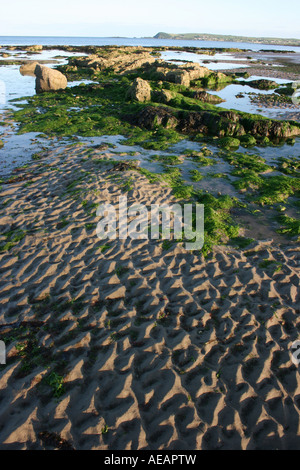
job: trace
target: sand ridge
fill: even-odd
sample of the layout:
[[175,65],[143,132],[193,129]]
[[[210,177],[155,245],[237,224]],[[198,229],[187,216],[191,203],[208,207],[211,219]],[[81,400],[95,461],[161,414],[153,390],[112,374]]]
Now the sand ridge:
[[[22,238],[9,250],[0,252],[0,335],[7,340],[7,366],[0,366],[0,449],[40,449],[67,444],[76,449],[288,449],[299,448],[299,412],[300,402],[299,371],[291,362],[290,349],[292,342],[298,338],[299,322],[299,251],[296,246],[277,247],[269,240],[254,243],[243,252],[223,245],[218,247],[206,259],[199,253],[186,251],[181,244],[174,244],[166,250],[158,240],[126,240],[100,241],[96,235],[96,207],[105,201],[116,205],[124,190],[124,182],[129,181],[128,201],[146,204],[175,202],[170,188],[159,183],[151,183],[140,173],[133,171],[118,173],[98,160],[112,158],[110,154],[78,146],[67,146],[64,152],[52,150],[41,163],[34,163],[20,173],[20,179],[3,185],[0,193],[2,208],[0,221],[2,237],[9,231],[22,232]],[[275,271],[263,265],[263,260],[271,260],[281,268]],[[60,440],[54,442],[46,438],[47,433],[54,433]]]

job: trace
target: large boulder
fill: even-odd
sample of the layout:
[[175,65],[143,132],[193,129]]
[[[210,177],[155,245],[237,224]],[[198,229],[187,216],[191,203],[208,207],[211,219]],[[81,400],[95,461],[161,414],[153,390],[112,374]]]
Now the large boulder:
[[142,79],[138,77],[134,81],[132,85],[129,89],[127,95],[130,99],[141,102],[150,101],[151,99],[151,89],[150,85],[147,81]]
[[58,90],[65,89],[67,86],[67,77],[57,70],[38,64],[35,69],[36,83],[36,92],[39,93]]

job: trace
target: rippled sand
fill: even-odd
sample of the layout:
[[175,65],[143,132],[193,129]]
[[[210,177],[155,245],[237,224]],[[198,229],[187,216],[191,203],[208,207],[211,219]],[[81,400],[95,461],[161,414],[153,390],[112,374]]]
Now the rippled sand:
[[[0,253],[1,293],[0,335],[7,338],[7,365],[0,368],[0,449],[35,449],[59,447],[59,443],[77,449],[296,449],[300,446],[299,427],[300,385],[298,369],[291,361],[290,348],[299,331],[299,252],[295,246],[279,248],[270,241],[255,242],[244,252],[226,246],[217,247],[207,259],[176,244],[165,250],[161,241],[101,241],[95,236],[96,206],[102,202],[117,203],[122,184],[112,179],[112,175],[129,180],[132,187],[127,194],[129,203],[168,203],[174,200],[170,189],[157,183],[150,184],[146,178],[135,171],[124,172],[108,171],[113,167],[100,165],[87,150],[77,147],[68,147],[62,154],[54,151],[41,164],[37,163],[19,173],[19,181],[3,184],[0,195],[2,204],[0,224],[2,234],[12,229],[26,231],[24,238],[8,251]],[[46,379],[53,370],[63,378],[64,391],[58,399]],[[280,268],[275,272],[261,264],[266,259],[275,261]],[[17,338],[22,328],[31,334],[29,340]],[[31,367],[25,367],[20,341]]]

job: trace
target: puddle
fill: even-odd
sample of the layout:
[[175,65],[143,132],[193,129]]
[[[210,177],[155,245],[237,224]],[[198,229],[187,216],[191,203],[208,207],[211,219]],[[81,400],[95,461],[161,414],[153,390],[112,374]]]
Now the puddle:
[[[251,94],[264,95],[272,95],[275,90],[260,90],[247,85],[231,84],[219,91],[211,90],[207,90],[212,94],[216,95],[226,101],[216,105],[217,107],[236,110],[253,114],[260,114],[266,117],[277,119],[288,119],[285,113],[296,113],[300,111],[300,107],[291,105],[282,108],[267,106],[262,103],[255,103],[251,102]],[[245,82],[254,80],[267,79],[267,77],[256,76],[252,76],[247,79],[239,79],[239,81],[244,80]],[[290,81],[276,78],[271,78],[280,86],[291,82]],[[281,98],[279,94],[277,98]]]
[[[248,68],[249,66],[245,64],[239,62],[247,61],[247,58],[236,59],[232,54],[226,53],[216,53],[215,55],[201,54],[192,53],[188,52],[174,51],[161,51],[161,59],[162,59],[168,62],[184,63],[187,61],[198,63],[202,66],[214,71],[223,69]],[[233,63],[223,62],[221,61],[233,61]],[[238,63],[234,63],[235,59],[239,61]]]
[[[19,71],[20,67],[19,65],[0,65],[0,111],[6,109],[17,109],[11,101],[12,100],[35,95],[35,78],[30,76],[22,76]],[[68,62],[67,57],[87,55],[83,53],[68,53],[58,50],[52,50],[50,51],[43,51],[39,54],[35,54],[24,57],[27,60],[44,60],[48,60],[51,62],[43,64],[51,68],[52,68],[58,64],[63,65]],[[92,80],[81,80],[79,81],[68,82],[68,87],[79,85],[81,83],[92,83]],[[16,56],[22,51],[14,51],[6,51],[13,55],[9,58],[12,59],[20,59]],[[51,63],[54,57],[59,55],[62,57],[56,60],[55,64]],[[5,49],[1,49],[1,52],[5,52]],[[9,60],[8,58],[4,60]]]

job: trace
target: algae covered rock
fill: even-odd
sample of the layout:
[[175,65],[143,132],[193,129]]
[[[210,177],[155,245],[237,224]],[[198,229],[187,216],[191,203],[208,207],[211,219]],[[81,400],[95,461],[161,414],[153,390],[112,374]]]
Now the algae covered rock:
[[292,96],[295,91],[295,90],[291,85],[288,85],[275,89],[275,93],[285,96]]
[[175,93],[172,92],[168,90],[163,89],[160,91],[156,91],[152,93],[152,100],[159,103],[168,103],[175,97]]
[[57,70],[52,69],[48,67],[38,64],[35,69],[36,83],[36,92],[39,93],[45,92],[65,89],[67,86],[67,78],[62,73]]
[[249,147],[254,146],[257,144],[256,138],[250,135],[244,135],[246,136],[242,136],[240,140],[242,145],[245,147]]
[[278,84],[274,81],[269,80],[265,79],[260,79],[256,80],[253,80],[245,82],[245,84],[253,88],[255,88],[261,90],[270,90],[274,89],[278,87]]
[[133,100],[140,102],[150,101],[151,99],[151,89],[150,85],[147,81],[142,79],[138,77],[134,81],[132,85],[129,89],[127,93],[127,97]]
[[240,145],[240,140],[235,138],[229,137],[225,137],[221,139],[220,138],[219,144],[221,147],[227,150],[234,149],[238,149]]
[[197,112],[193,112],[184,113],[180,116],[179,129],[184,133],[189,134],[200,133],[204,135],[213,135],[219,137],[231,136],[238,137],[246,133],[244,128],[240,123],[238,114],[231,111],[213,112],[207,111]]
[[161,107],[147,106],[137,115],[131,117],[130,121],[134,124],[138,125],[140,127],[148,129],[153,129],[161,125],[166,128],[176,128],[178,121],[174,115],[173,115],[172,111],[167,108]]
[[260,120],[246,117],[242,117],[241,122],[245,129],[247,134],[264,138],[267,137],[270,139],[278,139],[287,138],[295,136],[300,135],[300,127],[296,126],[289,122],[283,121],[277,121],[269,119],[262,119]]
[[0,141],[0,147],[1,149],[4,145],[3,141],[1,139]]
[[216,95],[213,95],[202,90],[197,90],[192,97],[206,103],[217,104],[224,102],[225,100]]

